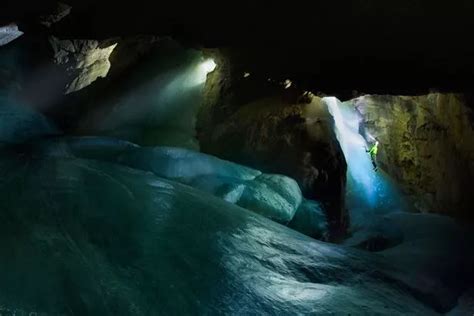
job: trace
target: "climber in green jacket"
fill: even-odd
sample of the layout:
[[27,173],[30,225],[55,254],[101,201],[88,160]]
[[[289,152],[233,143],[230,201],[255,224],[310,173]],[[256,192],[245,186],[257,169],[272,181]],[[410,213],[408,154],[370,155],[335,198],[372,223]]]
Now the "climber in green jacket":
[[373,166],[373,170],[376,171],[378,170],[377,162],[376,159],[378,151],[378,146],[379,142],[377,140],[374,145],[369,149],[371,150],[366,150],[369,154],[370,155]]

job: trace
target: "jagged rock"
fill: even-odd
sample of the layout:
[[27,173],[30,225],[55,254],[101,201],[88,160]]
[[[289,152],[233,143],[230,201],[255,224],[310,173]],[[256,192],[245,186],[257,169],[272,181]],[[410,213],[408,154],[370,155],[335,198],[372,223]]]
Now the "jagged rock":
[[11,24],[4,26],[0,26],[0,46],[6,45],[7,44],[24,34],[23,32],[19,30],[17,25],[15,24]]
[[466,99],[463,95],[434,93],[428,95],[412,97],[394,96],[379,96],[375,95],[362,97],[352,101],[363,118],[361,131],[370,134],[380,141],[379,154],[380,165],[404,186],[405,191],[412,196],[419,210],[428,211],[473,218],[472,209],[474,198],[472,191],[472,180],[474,173],[474,128],[473,111],[469,107]]
[[66,94],[80,90],[88,86],[99,78],[105,78],[107,75],[111,66],[109,58],[118,43],[111,40],[102,41],[92,40],[61,40],[51,36],[50,41],[54,51],[54,60],[56,64],[63,66],[71,78],[65,89]]
[[50,27],[54,24],[58,22],[70,14],[72,8],[70,5],[60,2],[58,2],[55,11],[48,15],[42,17],[40,23],[46,27]]

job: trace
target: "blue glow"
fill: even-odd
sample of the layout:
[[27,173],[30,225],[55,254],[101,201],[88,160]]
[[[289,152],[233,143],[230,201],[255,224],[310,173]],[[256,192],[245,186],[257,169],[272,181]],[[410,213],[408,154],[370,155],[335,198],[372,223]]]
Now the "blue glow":
[[[381,170],[374,172],[370,157],[366,151],[369,146],[359,132],[360,117],[350,103],[341,103],[336,97],[327,97],[323,99],[334,119],[335,125],[335,132],[345,156],[348,168],[347,175],[346,200],[347,206],[351,213],[351,220],[353,225],[357,226],[369,221],[369,217],[372,215],[387,213],[404,209],[402,198],[398,190],[386,173]],[[379,150],[383,150],[383,142],[379,146]]]

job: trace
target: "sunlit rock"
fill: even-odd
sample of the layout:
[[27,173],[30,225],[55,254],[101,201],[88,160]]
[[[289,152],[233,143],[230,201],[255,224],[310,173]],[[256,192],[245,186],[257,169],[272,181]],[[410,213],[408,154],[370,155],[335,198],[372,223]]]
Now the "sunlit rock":
[[109,41],[104,41],[100,42],[95,40],[61,40],[51,36],[50,41],[54,51],[54,57],[55,63],[64,67],[70,76],[71,80],[65,88],[66,94],[80,90],[88,86],[99,78],[106,77],[111,66],[109,58],[117,44]]

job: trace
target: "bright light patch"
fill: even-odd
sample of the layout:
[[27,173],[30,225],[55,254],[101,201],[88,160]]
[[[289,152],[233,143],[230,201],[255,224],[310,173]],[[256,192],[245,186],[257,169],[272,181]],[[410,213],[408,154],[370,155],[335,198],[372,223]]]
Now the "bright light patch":
[[205,83],[207,78],[207,74],[215,70],[216,66],[217,66],[213,59],[210,58],[205,60],[198,65],[196,69],[195,78],[195,84],[197,85]]
[[215,70],[216,66],[217,66],[213,59],[208,59],[202,63],[201,66],[202,70],[207,73],[206,74],[211,72]]

